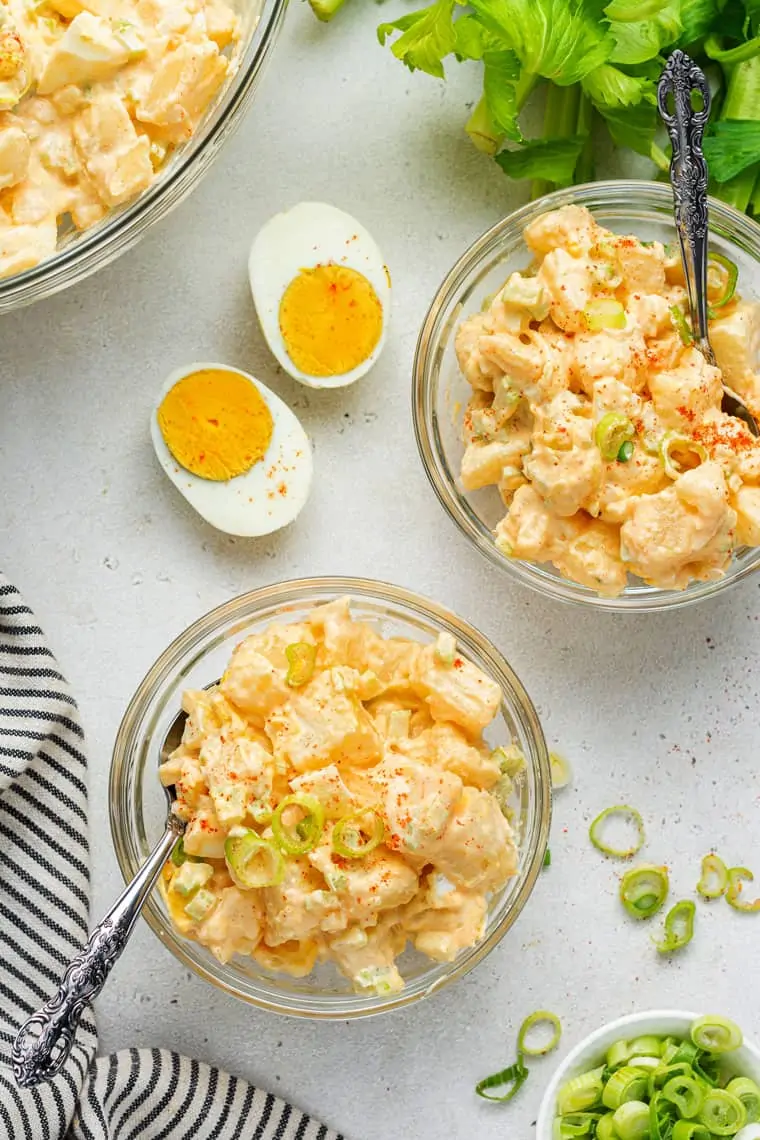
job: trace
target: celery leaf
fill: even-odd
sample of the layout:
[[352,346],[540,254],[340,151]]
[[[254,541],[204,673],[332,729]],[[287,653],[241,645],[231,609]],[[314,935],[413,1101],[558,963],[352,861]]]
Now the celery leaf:
[[651,2],[645,5],[643,17],[634,0],[613,0],[604,11],[610,21],[610,30],[614,38],[615,46],[610,56],[610,62],[621,64],[637,64],[653,59],[666,47],[676,42],[681,34],[680,0],[659,0],[655,7]]
[[612,108],[618,108],[638,105],[644,98],[653,103],[656,97],[653,83],[648,77],[630,75],[609,64],[604,64],[582,79],[583,90],[596,105]]
[[389,35],[396,31],[403,33],[391,46],[392,53],[411,70],[420,70],[437,78],[444,78],[443,58],[456,51],[457,41],[453,18],[455,0],[436,0],[431,6],[408,14],[395,21],[381,24],[377,30],[379,42],[384,45]]
[[560,185],[568,185],[572,183],[576,165],[587,140],[588,135],[578,135],[560,139],[532,140],[513,150],[504,150],[495,156],[495,160],[506,174],[513,179],[541,179]]
[[711,176],[721,183],[726,182],[753,164],[760,162],[760,121],[738,120],[726,120],[717,120],[712,127],[710,135],[704,139],[703,150],[708,163]]

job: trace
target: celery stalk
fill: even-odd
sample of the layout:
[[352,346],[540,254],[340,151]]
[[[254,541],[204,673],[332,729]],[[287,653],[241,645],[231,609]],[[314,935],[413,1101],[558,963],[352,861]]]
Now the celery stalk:
[[[555,139],[573,137],[577,132],[577,128],[581,97],[580,83],[561,87],[549,81],[547,85],[544,115],[543,139]],[[545,179],[535,179],[532,184],[531,197],[534,199],[548,193],[556,187]]]
[[591,135],[593,120],[593,106],[587,96],[581,92],[577,120],[576,130],[579,135],[587,134],[587,140],[577,164],[575,172],[575,182],[580,183],[593,182],[595,173],[593,151],[593,143]]

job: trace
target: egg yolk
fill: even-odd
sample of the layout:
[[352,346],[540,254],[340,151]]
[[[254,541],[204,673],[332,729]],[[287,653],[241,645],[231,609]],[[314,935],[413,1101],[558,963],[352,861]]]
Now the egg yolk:
[[354,269],[333,264],[326,264],[302,270],[289,284],[282,298],[279,313],[279,325],[289,357],[300,371],[313,376],[339,376],[350,371],[367,359],[379,342],[382,330],[382,305],[373,287],[366,277]]
[[199,477],[214,481],[226,481],[246,472],[266,454],[273,432],[273,418],[268,406],[252,382],[238,373],[219,370],[202,370],[186,376],[171,388],[162,401],[157,412],[158,424],[165,443],[172,455],[181,466]]

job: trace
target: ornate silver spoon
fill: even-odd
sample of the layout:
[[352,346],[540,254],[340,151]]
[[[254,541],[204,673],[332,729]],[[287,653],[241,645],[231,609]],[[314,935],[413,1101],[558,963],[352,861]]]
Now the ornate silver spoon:
[[[707,273],[708,249],[708,209],[707,198],[708,170],[702,150],[702,139],[709,116],[711,103],[709,87],[702,71],[686,53],[677,48],[669,58],[658,84],[658,106],[660,115],[668,131],[672,146],[670,176],[674,199],[674,214],[687,287],[694,344],[702,353],[709,364],[718,366],[708,335]],[[752,414],[737,394],[724,384],[722,406],[724,413],[742,420],[754,436],[760,435],[760,431]],[[700,105],[696,110],[693,102],[695,94]]]
[[[166,789],[169,806],[165,831],[143,866],[99,925],[95,927],[82,951],[72,959],[54,996],[22,1025],[12,1047],[12,1068],[19,1087],[29,1087],[51,1079],[62,1067],[73,1046],[75,1033],[84,1009],[101,991],[112,969],[125,947],[136,921],[172,849],[185,829],[185,823],[170,810],[176,790],[171,786]],[[168,730],[161,749],[161,759],[165,758],[180,744],[187,713],[180,711]]]

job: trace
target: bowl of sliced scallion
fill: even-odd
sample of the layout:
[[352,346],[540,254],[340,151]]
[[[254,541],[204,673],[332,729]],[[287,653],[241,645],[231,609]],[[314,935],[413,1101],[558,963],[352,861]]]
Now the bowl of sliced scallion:
[[723,1016],[664,1010],[627,1015],[598,1029],[573,1049],[555,1073],[544,1096],[537,1121],[537,1140],[567,1140],[586,1137],[598,1140],[710,1140],[714,1137],[730,1137],[734,1140],[760,1140],[760,1048],[745,1039],[739,1026]]

